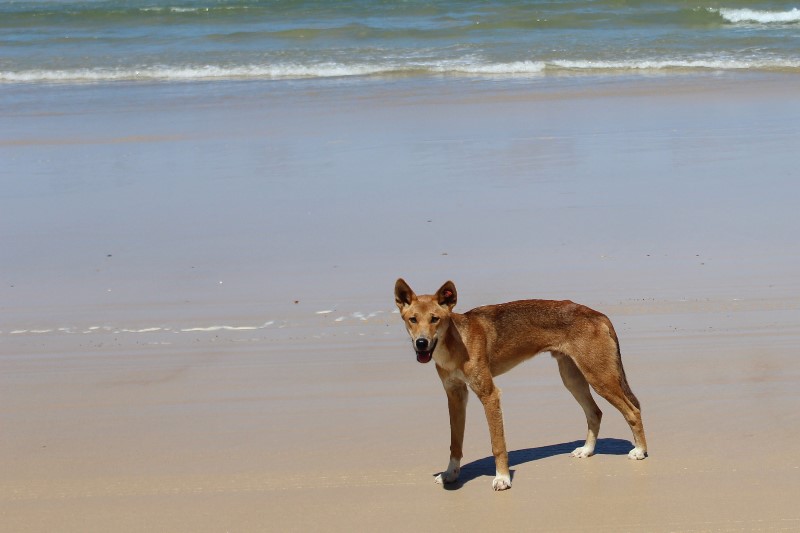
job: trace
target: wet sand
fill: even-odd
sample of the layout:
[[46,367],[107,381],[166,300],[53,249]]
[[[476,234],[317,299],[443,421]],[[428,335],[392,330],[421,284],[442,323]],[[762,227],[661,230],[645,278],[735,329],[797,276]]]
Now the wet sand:
[[[789,75],[642,79],[599,83],[442,80],[425,85],[401,80],[370,85],[258,84],[52,87],[5,95],[0,134],[0,235],[4,244],[0,300],[0,529],[11,531],[140,531],[387,530],[540,529],[554,531],[790,531],[800,527],[794,496],[800,487],[800,463],[793,450],[800,434],[800,301],[796,154],[800,120],[800,83]],[[555,363],[546,353],[500,378],[514,488],[501,494],[490,490],[494,470],[482,408],[470,398],[462,481],[445,491],[432,477],[447,465],[449,438],[445,398],[433,367],[416,363],[391,298],[398,275],[424,293],[453,278],[459,289],[459,309],[520,298],[570,298],[607,313],[618,330],[627,377],[641,402],[651,457],[638,463],[627,459],[631,436],[620,414],[601,399],[604,416],[597,456],[581,461],[568,456],[585,432],[582,411],[561,384]]]

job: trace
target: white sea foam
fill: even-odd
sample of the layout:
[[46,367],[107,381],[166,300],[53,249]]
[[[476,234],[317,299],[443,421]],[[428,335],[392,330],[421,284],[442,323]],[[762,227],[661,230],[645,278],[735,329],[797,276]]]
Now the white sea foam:
[[232,326],[226,325],[203,327],[186,328],[179,331],[183,332],[203,332],[228,331],[242,331],[263,329],[272,325],[275,321],[269,321],[259,326]]
[[[747,9],[749,8],[738,9],[720,8],[717,12],[726,20],[733,23],[744,23],[742,22],[767,24],[778,23],[795,23],[800,22],[800,9],[794,8],[788,11],[770,11]],[[716,11],[713,8],[709,11]]]
[[261,325],[251,326],[213,325],[215,326],[185,328],[176,330],[171,327],[161,327],[125,328],[113,328],[109,326],[91,326],[80,330],[73,327],[45,328],[17,329],[8,331],[8,335],[22,335],[45,334],[49,333],[72,334],[78,333],[85,334],[95,334],[104,332],[141,334],[159,332],[157,331],[172,332],[203,332],[226,331],[247,331],[264,329],[272,325],[276,322],[272,320]]
[[[69,328],[62,327],[58,328],[42,328],[22,329],[18,329],[12,330],[7,333],[10,335],[35,335],[53,333],[66,333],[71,334],[76,332],[74,328]],[[83,333],[90,333],[94,331],[88,331],[88,330]]]
[[[159,332],[176,334],[195,333],[236,332],[261,330],[274,326],[279,329],[293,326],[283,321],[276,325],[276,320],[269,320],[260,325],[229,325],[225,324],[187,327],[159,326],[129,327],[102,325],[96,325],[80,327],[75,326],[22,328],[5,331],[0,331],[0,336],[5,335],[21,336],[51,334],[70,335],[101,335],[110,334],[117,335],[121,334],[140,335],[146,337],[150,334]],[[345,322],[356,323],[368,322],[384,314],[398,313],[396,309],[392,310],[378,310],[369,312],[355,311],[349,314],[338,315],[332,322],[338,324]],[[315,315],[326,316],[336,312],[336,307],[314,312]],[[171,344],[170,342],[153,340],[147,344]],[[248,341],[256,342],[261,339],[253,338]]]
[[175,13],[180,13],[201,12],[208,12],[210,8],[198,8],[178,7],[170,7],[168,11]]
[[570,70],[659,70],[678,69],[699,70],[703,69],[716,70],[727,70],[800,68],[800,60],[755,60],[697,59],[695,60],[641,60],[619,61],[595,61],[591,60],[573,61],[554,61],[548,64],[548,68],[552,66],[558,68]]
[[202,12],[205,13],[210,11],[210,8],[190,7],[163,7],[153,6],[151,7],[146,7],[140,8],[140,12],[161,12],[184,13],[198,13]]
[[517,61],[519,62],[497,63],[465,62],[444,62],[431,68],[432,71],[446,73],[450,72],[454,73],[475,74],[502,75],[536,74],[545,70],[546,66],[544,62],[528,61]]
[[144,68],[50,70],[0,71],[0,83],[42,82],[65,83],[95,83],[125,81],[192,81],[197,80],[282,79],[325,78],[420,73],[485,76],[515,76],[538,75],[554,70],[653,70],[676,69],[763,69],[800,68],[800,60],[786,59],[757,60],[721,59],[670,59],[606,61],[584,60],[523,61],[499,63],[492,63],[476,58],[468,60],[437,61],[429,63],[401,63],[349,64],[327,63],[311,65],[291,64],[230,66],[155,66]]
[[105,68],[62,70],[36,70],[9,72],[0,71],[0,82],[52,82],[56,83],[134,81],[180,81],[230,79],[290,79],[359,76],[391,72],[397,69],[396,65],[386,64],[369,65],[365,64],[346,65],[333,63],[314,65],[287,64],[283,65],[203,66],[168,66],[164,65],[151,67],[110,69]]

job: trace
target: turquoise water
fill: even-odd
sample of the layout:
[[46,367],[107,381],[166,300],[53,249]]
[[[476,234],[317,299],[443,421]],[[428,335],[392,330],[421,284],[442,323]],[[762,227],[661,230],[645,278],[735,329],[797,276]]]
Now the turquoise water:
[[800,3],[779,1],[703,0],[492,1],[342,0],[40,0],[4,1],[0,1],[0,83],[41,82],[79,83],[124,80],[207,80],[401,76],[538,77],[589,72],[595,75],[687,71],[800,71]]

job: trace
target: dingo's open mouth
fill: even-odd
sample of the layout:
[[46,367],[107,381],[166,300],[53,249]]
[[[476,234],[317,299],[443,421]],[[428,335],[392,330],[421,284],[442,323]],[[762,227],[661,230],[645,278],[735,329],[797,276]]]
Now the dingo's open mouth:
[[420,351],[416,351],[417,362],[425,364],[431,361],[433,352],[436,348],[437,340],[434,340],[433,344],[431,345],[429,350]]

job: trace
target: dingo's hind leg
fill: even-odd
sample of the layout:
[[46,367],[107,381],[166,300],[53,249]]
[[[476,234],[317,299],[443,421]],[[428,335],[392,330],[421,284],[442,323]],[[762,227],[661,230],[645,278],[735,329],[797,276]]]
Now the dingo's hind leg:
[[628,457],[631,459],[641,460],[647,456],[647,449],[640,409],[629,400],[621,390],[621,387],[616,387],[595,387],[595,390],[621,412],[632,431],[634,439],[634,449],[629,452]]
[[575,352],[581,356],[574,358],[575,364],[586,380],[596,392],[622,413],[632,432],[634,441],[634,449],[629,452],[629,458],[640,460],[647,456],[647,448],[639,402],[631,390],[625,375],[618,346],[616,341],[610,343],[606,342],[598,342],[588,346],[583,346]]
[[587,420],[588,431],[585,444],[572,452],[572,457],[585,458],[594,454],[598,434],[602,417],[602,413],[591,394],[588,382],[570,357],[564,354],[556,352],[552,354],[556,358],[563,383],[583,409]]

